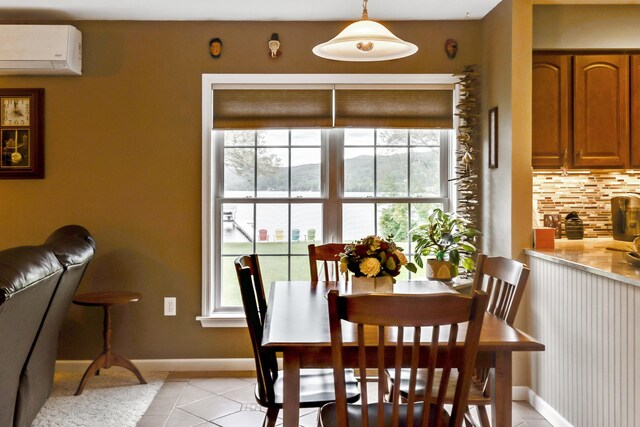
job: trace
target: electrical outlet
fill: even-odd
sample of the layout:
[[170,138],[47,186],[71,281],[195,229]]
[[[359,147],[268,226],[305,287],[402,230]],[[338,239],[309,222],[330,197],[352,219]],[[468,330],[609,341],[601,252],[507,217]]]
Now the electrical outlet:
[[164,315],[167,316],[176,316],[176,297],[165,297],[164,300]]

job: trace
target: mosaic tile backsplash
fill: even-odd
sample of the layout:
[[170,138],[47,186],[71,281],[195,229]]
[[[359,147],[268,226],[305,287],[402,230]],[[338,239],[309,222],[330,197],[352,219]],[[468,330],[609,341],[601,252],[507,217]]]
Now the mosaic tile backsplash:
[[[629,170],[625,171],[589,171],[569,172],[565,177],[559,172],[533,172],[533,202],[534,214],[538,222],[538,226],[543,226],[543,214],[560,214],[564,223],[564,218],[568,213],[575,211],[583,221],[585,238],[592,237],[612,237],[612,229],[610,199],[615,196],[631,192],[640,192],[640,170]],[[563,224],[563,237],[565,237]]]

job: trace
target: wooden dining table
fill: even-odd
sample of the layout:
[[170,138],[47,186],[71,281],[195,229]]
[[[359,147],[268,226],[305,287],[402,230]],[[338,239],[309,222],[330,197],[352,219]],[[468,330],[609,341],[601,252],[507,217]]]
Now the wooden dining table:
[[[338,282],[282,281],[273,283],[270,290],[268,309],[265,321],[262,345],[282,353],[284,361],[284,394],[283,411],[285,427],[297,427],[299,419],[299,374],[301,368],[323,368],[332,367],[328,306],[326,295],[330,289],[338,289],[341,294],[363,292],[351,283]],[[512,352],[517,351],[544,351],[544,345],[489,313],[485,313],[476,362],[476,366],[491,368],[491,406],[493,425],[510,427],[512,422]],[[370,289],[367,291],[420,294],[454,292],[451,287],[437,281],[400,281],[383,289]],[[343,339],[347,342],[356,342],[355,328],[350,325],[343,325]],[[460,336],[464,337],[464,325],[461,325]]]

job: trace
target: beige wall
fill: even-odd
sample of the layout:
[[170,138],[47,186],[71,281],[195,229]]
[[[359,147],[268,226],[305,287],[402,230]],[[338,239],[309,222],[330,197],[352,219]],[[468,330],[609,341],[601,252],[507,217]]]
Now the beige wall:
[[[335,35],[345,24],[336,22],[73,22],[83,33],[83,75],[79,77],[42,76],[32,77],[0,77],[1,87],[45,87],[45,124],[46,176],[44,180],[0,180],[0,221],[4,226],[0,236],[0,248],[42,242],[53,229],[69,223],[83,224],[93,233],[99,248],[80,287],[81,292],[111,289],[138,290],[145,296],[139,303],[114,309],[114,349],[132,358],[207,358],[250,357],[247,333],[242,329],[205,329],[194,319],[201,313],[201,154],[201,74],[206,73],[451,73],[459,71],[464,64],[479,63],[481,55],[481,23],[477,21],[453,22],[391,22],[388,27],[398,35],[417,44],[421,50],[411,58],[381,63],[342,63],[323,60],[312,55],[311,47]],[[101,349],[101,315],[98,309],[73,306],[62,331],[60,359],[92,359]],[[269,59],[267,44],[272,32],[279,32],[283,55],[276,61]],[[177,317],[162,316],[163,296],[177,296]],[[207,42],[215,36],[223,40],[223,55],[217,60],[210,57]],[[460,48],[456,60],[446,58],[443,45],[447,38],[457,39]],[[509,138],[505,134],[503,141],[506,148]]]
[[[532,192],[531,141],[531,3],[525,0],[504,0],[483,19],[483,61],[482,120],[483,132],[482,155],[482,190],[484,251],[490,254],[523,259],[523,249],[531,245]],[[488,110],[498,106],[498,168],[489,169],[487,165],[488,142],[487,122]],[[514,359],[514,385],[529,385],[529,367],[527,355],[517,355]],[[528,302],[525,297],[520,307],[516,325],[526,330]]]
[[638,22],[640,22],[640,5],[538,5],[533,7],[533,49],[621,49],[640,48],[640,31],[638,31]]

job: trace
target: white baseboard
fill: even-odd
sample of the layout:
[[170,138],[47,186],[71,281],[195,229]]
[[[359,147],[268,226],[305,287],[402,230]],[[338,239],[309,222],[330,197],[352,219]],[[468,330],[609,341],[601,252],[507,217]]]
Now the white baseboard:
[[[255,363],[253,358],[229,358],[227,359],[145,359],[131,360],[142,371],[255,371]],[[90,360],[56,360],[56,371],[75,372],[84,372],[92,361]]]
[[528,398],[526,399],[532,407],[533,406],[536,410],[536,411],[546,418],[548,422],[552,424],[555,427],[573,427],[573,425],[567,420],[551,406],[545,401],[541,398],[532,390],[527,387],[521,387],[527,390],[528,394]]

